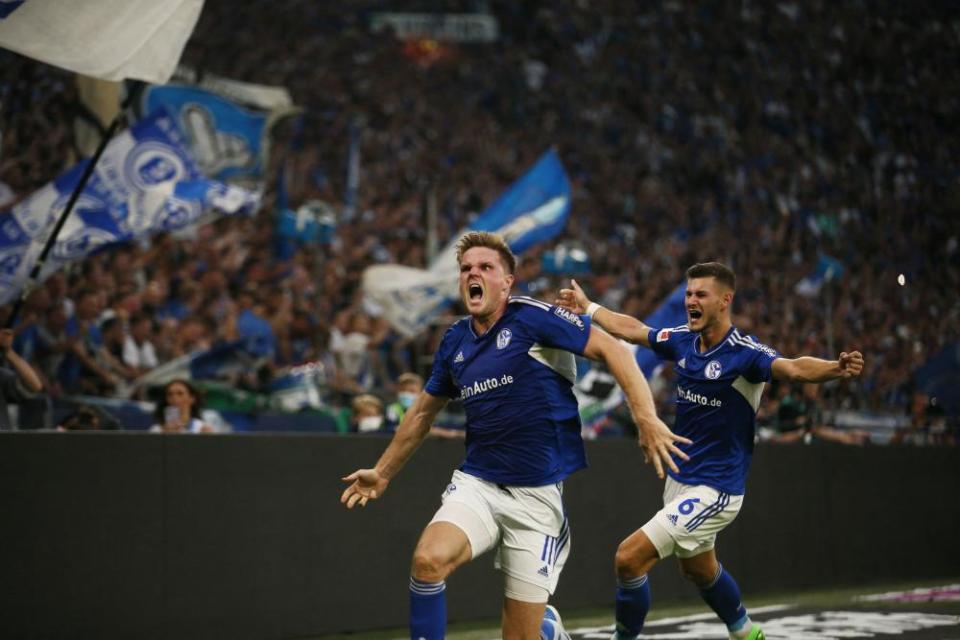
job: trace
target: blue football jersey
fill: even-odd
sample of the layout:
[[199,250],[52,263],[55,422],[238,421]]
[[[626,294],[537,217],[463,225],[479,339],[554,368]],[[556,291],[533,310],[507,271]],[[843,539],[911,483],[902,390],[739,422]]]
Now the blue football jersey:
[[586,465],[578,408],[572,389],[576,377],[575,354],[582,354],[590,334],[590,318],[531,298],[512,295],[502,318],[482,336],[475,335],[470,316],[460,319],[447,330],[436,353],[431,376],[424,390],[434,396],[461,399],[466,413],[466,458],[460,470],[491,482],[517,486],[539,486],[557,482]]
[[680,474],[669,472],[670,476],[679,482],[693,485],[702,484],[733,495],[742,495],[753,452],[756,415],[765,383],[772,378],[771,364],[779,355],[775,350],[732,328],[720,343],[705,353],[700,352],[700,336],[685,325],[674,328],[652,329],[648,337],[652,348],[660,355],[676,363],[677,387],[675,433],[692,439],[693,445],[677,445],[690,456],[688,461],[678,461]]

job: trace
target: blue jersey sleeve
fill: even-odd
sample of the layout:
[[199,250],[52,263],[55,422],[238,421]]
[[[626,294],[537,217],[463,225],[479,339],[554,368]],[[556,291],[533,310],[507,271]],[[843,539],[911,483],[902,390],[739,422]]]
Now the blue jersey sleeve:
[[431,374],[424,388],[426,392],[436,397],[448,397],[453,398],[458,397],[459,393],[451,374],[449,356],[454,338],[456,324],[446,331],[434,356]]
[[648,339],[651,349],[660,357],[673,361],[678,360],[680,356],[678,355],[680,348],[686,341],[690,339],[691,334],[688,328],[685,326],[670,328],[650,329],[648,335]]
[[578,355],[582,355],[589,338],[591,321],[589,316],[577,314],[559,306],[550,306],[548,311],[534,307],[525,307],[526,315],[525,320],[532,333],[541,344],[548,347],[562,349]]
[[751,383],[768,382],[772,381],[772,364],[774,360],[780,357],[780,354],[774,349],[758,341],[752,336],[746,336],[745,340],[751,348],[748,352],[749,356],[743,374],[745,379]]

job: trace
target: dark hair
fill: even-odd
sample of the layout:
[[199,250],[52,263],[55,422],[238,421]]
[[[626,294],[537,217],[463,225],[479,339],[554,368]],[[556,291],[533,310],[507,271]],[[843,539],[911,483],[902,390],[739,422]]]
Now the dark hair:
[[189,394],[194,398],[194,402],[191,408],[191,418],[200,419],[203,402],[202,395],[198,389],[197,389],[186,380],[181,378],[175,378],[164,385],[160,393],[160,396],[156,403],[154,414],[154,418],[158,424],[164,424],[165,420],[165,410],[168,405],[166,398],[167,391],[173,384],[181,384],[187,389]]
[[730,268],[723,264],[718,262],[695,263],[686,272],[686,278],[688,279],[712,277],[732,290],[736,291],[736,277],[734,273]]
[[100,416],[96,410],[86,405],[79,405],[74,412],[65,417],[59,426],[64,430],[75,431],[101,430],[101,425]]
[[120,318],[113,316],[106,319],[101,323],[100,328],[101,334],[107,333],[119,324],[121,326],[122,326]]
[[516,258],[510,249],[503,237],[497,234],[485,231],[472,231],[461,237],[456,246],[457,251],[456,256],[458,264],[467,250],[477,247],[484,247],[492,249],[498,252],[507,271],[511,275],[515,273],[517,263]]

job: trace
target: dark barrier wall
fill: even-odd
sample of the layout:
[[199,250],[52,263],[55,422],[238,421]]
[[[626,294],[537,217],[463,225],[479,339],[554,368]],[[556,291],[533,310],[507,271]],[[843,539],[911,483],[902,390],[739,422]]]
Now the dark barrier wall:
[[[160,436],[144,434],[0,434],[0,512],[3,524],[0,536],[0,617],[4,637],[141,638],[292,638],[344,631],[405,625],[409,560],[417,536],[434,511],[451,472],[461,459],[462,442],[427,441],[380,502],[349,512],[339,505],[342,474],[374,463],[387,442],[377,438],[302,436]],[[797,588],[960,576],[960,556],[955,550],[960,513],[953,496],[960,480],[960,449],[801,447],[759,447],[741,517],[721,536],[718,549],[722,561],[737,577],[746,595]],[[554,601],[561,607],[610,606],[613,593],[612,558],[618,540],[640,525],[658,508],[660,487],[633,443],[625,440],[589,444],[591,468],[566,482],[566,500],[573,530],[573,550]],[[450,619],[496,616],[500,609],[501,580],[488,554],[460,570],[447,582]],[[668,560],[653,570],[652,583],[656,600],[696,596]]]

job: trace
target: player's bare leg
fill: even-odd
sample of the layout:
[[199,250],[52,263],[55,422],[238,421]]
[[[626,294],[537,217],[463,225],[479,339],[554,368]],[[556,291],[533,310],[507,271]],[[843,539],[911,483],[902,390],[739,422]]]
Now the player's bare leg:
[[502,640],[538,640],[540,636],[540,630],[544,615],[546,603],[533,603],[520,601],[505,597],[502,613]]
[[414,552],[411,571],[411,576],[422,582],[435,583],[445,580],[455,569],[470,560],[472,556],[470,543],[466,535],[459,527],[447,522],[434,522],[426,527]]
[[457,568],[472,557],[471,546],[466,534],[459,527],[447,522],[434,522],[425,529],[418,543],[413,556],[410,584],[410,637],[427,640],[440,640],[445,636],[446,622],[445,578]]
[[616,574],[619,579],[631,579],[646,575],[659,559],[657,549],[643,530],[638,529],[621,542],[616,552],[615,561]]
[[707,588],[716,578],[719,571],[719,563],[716,556],[715,550],[711,550],[690,558],[678,558],[681,574],[701,589]]

